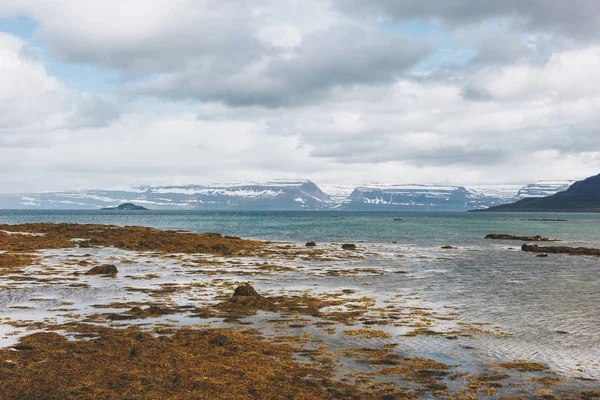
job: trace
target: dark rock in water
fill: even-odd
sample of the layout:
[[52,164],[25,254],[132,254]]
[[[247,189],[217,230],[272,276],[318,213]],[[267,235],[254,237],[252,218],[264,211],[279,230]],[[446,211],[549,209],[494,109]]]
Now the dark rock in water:
[[250,285],[246,283],[241,285],[237,287],[233,295],[233,297],[248,297],[259,298],[261,297],[257,291]]
[[96,266],[87,272],[86,271],[86,275],[114,275],[118,273],[118,268],[114,265],[105,264],[105,265]]
[[577,255],[600,256],[600,249],[579,247],[553,246],[541,246],[530,244],[524,243],[521,248],[523,251],[537,253],[545,253],[562,254]]
[[106,316],[106,319],[115,321],[119,321],[136,319],[136,316],[123,314],[113,313],[111,313]]
[[211,338],[210,342],[214,345],[219,346],[224,346],[231,343],[231,341],[228,337],[223,334],[216,334],[215,336]]
[[392,220],[397,221],[403,221],[403,219],[401,218],[395,218]]
[[312,247],[316,246],[316,243],[313,241],[308,242],[306,243],[306,247]]
[[354,244],[343,244],[342,247],[342,249],[347,250],[356,250],[357,248],[358,247]]
[[143,206],[139,206],[132,203],[124,203],[116,207],[111,207],[101,208],[101,210],[108,210],[127,211],[136,211],[149,210]]
[[558,239],[540,236],[539,235],[533,236],[522,236],[506,234],[487,234],[485,239],[508,240],[534,241],[541,242],[539,241],[549,242],[558,241]]
[[441,249],[456,249],[452,246],[446,245],[447,246],[442,246]]
[[536,255],[536,257],[540,257],[541,258],[550,256],[546,253],[539,253],[541,254]]

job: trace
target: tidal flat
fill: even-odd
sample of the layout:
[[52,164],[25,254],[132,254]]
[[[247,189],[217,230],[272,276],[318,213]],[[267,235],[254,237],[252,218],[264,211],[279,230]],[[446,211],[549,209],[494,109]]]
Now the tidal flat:
[[[444,263],[461,261],[461,253],[470,249],[452,248],[424,255],[403,244],[386,246],[356,243],[356,247],[345,251],[342,243],[322,243],[309,247],[294,243],[247,240],[215,233],[200,234],[132,226],[32,223],[0,226],[0,391],[6,399],[93,399],[116,398],[147,399],[240,399],[255,398],[284,399],[525,398],[600,398],[600,385],[593,364],[579,370],[557,368],[545,360],[493,357],[486,344],[506,342],[510,348],[513,332],[500,325],[465,317],[467,306],[432,302],[409,284],[426,276],[447,274]],[[406,260],[426,258],[432,267],[418,272],[388,267],[389,260]],[[403,286],[380,289],[393,278],[407,282]],[[555,334],[569,337],[569,331]],[[516,256],[531,257],[520,251]]]

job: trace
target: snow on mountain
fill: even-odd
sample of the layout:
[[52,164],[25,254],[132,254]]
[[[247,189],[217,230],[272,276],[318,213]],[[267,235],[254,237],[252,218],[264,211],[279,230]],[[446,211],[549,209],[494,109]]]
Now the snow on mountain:
[[136,188],[129,190],[84,190],[30,194],[0,195],[0,208],[58,208],[62,209],[77,208],[95,209],[110,206],[114,206],[127,202],[145,205],[149,208],[160,209],[251,210],[303,210],[311,210],[329,208],[333,202],[330,196],[324,193],[313,183],[307,180],[276,180],[263,183],[244,183],[204,185],[169,186]]
[[144,186],[115,190],[80,190],[60,192],[0,195],[0,208],[93,209],[116,206],[123,203],[135,203],[153,209],[247,210],[386,210],[461,211],[484,208],[514,202],[523,198],[548,196],[567,189],[574,181],[542,181],[524,186],[498,185],[465,186],[421,184],[371,184],[359,186],[327,184],[322,186],[323,190],[309,180],[299,180],[279,179],[266,182],[248,182],[210,183],[199,185],[161,186]]
[[515,197],[511,202],[517,201],[525,198],[536,197],[545,197],[553,195],[559,192],[567,190],[575,181],[540,181],[535,183],[527,185],[519,190]]
[[457,210],[465,210],[470,192],[465,187],[444,185],[429,185],[409,184],[395,185],[373,184],[358,187],[352,192],[347,201],[342,204],[341,208],[345,210],[438,210],[442,211]]

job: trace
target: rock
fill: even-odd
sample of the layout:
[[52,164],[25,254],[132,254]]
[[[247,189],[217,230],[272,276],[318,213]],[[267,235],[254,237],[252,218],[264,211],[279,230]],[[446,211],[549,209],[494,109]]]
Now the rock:
[[228,337],[223,334],[219,333],[212,337],[210,341],[212,345],[220,346],[224,346],[230,343],[231,343],[231,341]]
[[347,250],[356,250],[357,248],[358,247],[354,244],[343,244],[342,247],[342,249]]
[[550,242],[555,241],[559,241],[556,239],[537,235],[535,236],[522,236],[506,234],[488,234],[484,239],[507,240],[511,240],[532,241],[536,241],[538,242],[543,241]]
[[313,241],[308,242],[306,243],[306,247],[315,247],[316,245],[317,244]]
[[248,297],[259,298],[261,297],[257,291],[250,285],[246,283],[237,287],[233,295],[233,297]]
[[545,253],[577,255],[600,256],[600,249],[580,247],[552,246],[537,246],[539,245],[525,243],[521,246],[522,251],[528,252],[539,253]]
[[114,265],[107,264],[103,265],[97,266],[86,272],[86,275],[114,275],[118,273],[118,268]]
[[446,246],[442,246],[441,249],[455,249],[454,247],[447,245]]
[[539,258],[546,257],[550,256],[546,253],[539,253],[541,254],[537,254],[536,257],[541,257]]

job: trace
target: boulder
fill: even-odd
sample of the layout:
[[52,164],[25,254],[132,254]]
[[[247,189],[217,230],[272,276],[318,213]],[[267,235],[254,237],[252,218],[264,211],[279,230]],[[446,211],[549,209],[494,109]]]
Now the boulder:
[[358,247],[354,244],[343,244],[342,247],[342,249],[347,250],[356,250],[357,248]]
[[317,244],[313,241],[310,241],[306,243],[306,247],[315,247],[316,245]]

